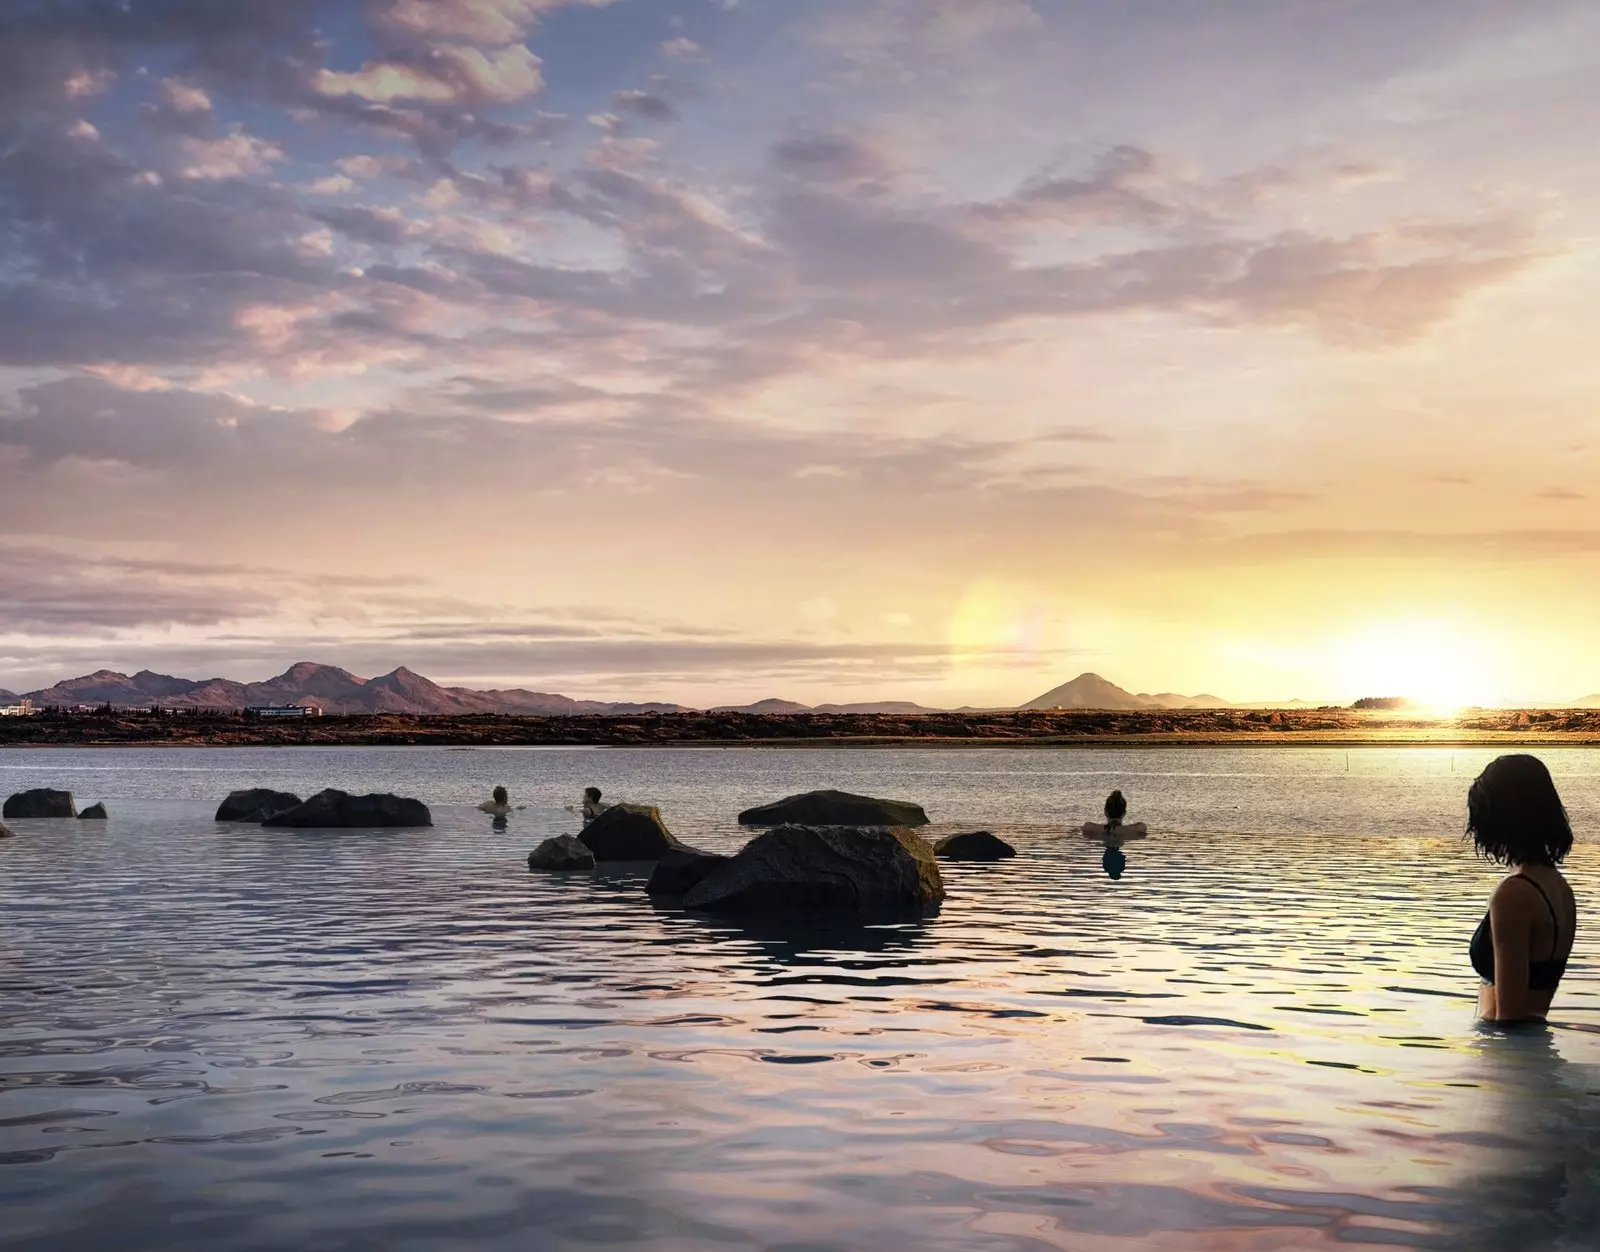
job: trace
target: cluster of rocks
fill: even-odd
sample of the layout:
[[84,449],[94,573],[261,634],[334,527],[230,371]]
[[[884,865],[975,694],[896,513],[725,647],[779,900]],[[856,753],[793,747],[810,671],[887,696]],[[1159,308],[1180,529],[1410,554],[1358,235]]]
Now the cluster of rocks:
[[307,829],[350,828],[426,827],[432,825],[430,810],[419,800],[382,793],[355,796],[338,789],[326,789],[304,800],[292,793],[257,788],[231,792],[214,815],[217,822],[257,823],[264,826]]
[[[103,820],[109,817],[103,803],[96,803],[80,811],[76,807],[73,792],[44,788],[38,788],[12,794],[8,797],[0,811],[0,817],[18,819],[39,819],[76,818],[86,820]],[[14,833],[0,825],[0,838]]]
[[679,898],[686,909],[742,914],[810,912],[873,914],[919,912],[941,902],[945,893],[936,859],[993,861],[1016,855],[1011,847],[988,831],[953,835],[932,846],[911,829],[929,822],[920,805],[835,791],[815,791],[740,813],[741,825],[768,827],[732,856],[709,852],[683,844],[668,830],[655,807],[622,804],[603,811],[576,836],[566,835],[546,840],[528,855],[529,870],[586,871],[603,862],[655,862],[646,890],[651,896]]
[[[292,793],[258,788],[231,792],[218,808],[215,818],[218,822],[254,823],[268,826],[298,828],[358,828],[427,827],[432,825],[430,810],[419,800],[387,794],[351,795],[338,789],[327,789],[305,800]],[[0,816],[10,819],[69,818],[92,820],[109,818],[103,802],[77,811],[72,792],[42,788],[12,794],[5,802]],[[0,839],[15,833],[0,824]]]

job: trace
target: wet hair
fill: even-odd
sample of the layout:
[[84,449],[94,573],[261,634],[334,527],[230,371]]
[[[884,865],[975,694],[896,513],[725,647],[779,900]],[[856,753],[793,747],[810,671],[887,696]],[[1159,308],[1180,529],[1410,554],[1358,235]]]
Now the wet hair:
[[505,786],[496,786],[493,790],[492,795],[494,803],[498,805],[505,805],[508,801],[508,794]]
[[584,793],[585,799],[596,801],[600,799],[602,794],[600,789],[591,785],[585,789]]
[[1109,826],[1114,827],[1120,824],[1127,811],[1127,802],[1120,790],[1114,790],[1107,798],[1104,805],[1104,811]]
[[1481,856],[1506,865],[1558,865],[1568,854],[1574,841],[1568,818],[1548,770],[1542,761],[1529,753],[1499,756],[1486,767],[1469,788],[1467,800],[1468,817],[1466,836],[1471,838]]

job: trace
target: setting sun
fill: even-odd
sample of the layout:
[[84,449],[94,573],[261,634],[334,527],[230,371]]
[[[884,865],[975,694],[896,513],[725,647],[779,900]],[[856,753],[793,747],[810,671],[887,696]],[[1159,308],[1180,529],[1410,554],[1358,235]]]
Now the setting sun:
[[1493,665],[1493,650],[1483,641],[1474,639],[1451,624],[1426,622],[1376,624],[1335,644],[1334,675],[1339,690],[1355,693],[1351,696],[1401,696],[1429,710],[1449,711],[1472,706],[1494,704],[1501,698]]

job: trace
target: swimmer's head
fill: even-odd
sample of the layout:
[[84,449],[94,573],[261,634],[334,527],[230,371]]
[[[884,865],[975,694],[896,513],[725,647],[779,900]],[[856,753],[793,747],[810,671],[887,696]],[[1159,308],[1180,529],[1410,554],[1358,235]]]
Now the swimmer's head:
[[492,791],[493,802],[498,805],[505,805],[508,801],[508,794],[507,789],[503,786],[496,786]]
[[1469,788],[1467,834],[1484,857],[1508,865],[1559,865],[1573,846],[1571,827],[1548,768],[1536,757],[1525,753],[1498,757],[1486,767]]
[[1114,790],[1107,798],[1104,805],[1104,811],[1109,823],[1114,825],[1120,823],[1127,811],[1127,802],[1120,790]]
[[598,802],[601,798],[601,790],[593,786],[585,788],[584,795],[585,800]]

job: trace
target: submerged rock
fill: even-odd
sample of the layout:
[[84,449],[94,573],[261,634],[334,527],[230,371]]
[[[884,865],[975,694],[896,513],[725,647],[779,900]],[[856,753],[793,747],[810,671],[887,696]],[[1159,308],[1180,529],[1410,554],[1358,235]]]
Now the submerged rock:
[[976,831],[946,836],[933,846],[936,857],[949,860],[991,862],[1016,856],[1016,851],[1012,846],[988,831]]
[[791,824],[814,826],[866,826],[911,827],[927,824],[928,818],[921,806],[908,802],[875,798],[834,790],[819,790],[789,797],[771,804],[744,810],[737,819],[741,825],[772,826]]
[[104,820],[109,817],[103,803],[96,803],[78,813],[78,818],[82,820]]
[[679,896],[686,894],[706,877],[731,859],[727,855],[703,852],[693,848],[683,847],[666,852],[659,860],[646,886],[647,894]]
[[2,823],[0,823],[0,838],[6,838],[13,837],[14,833]]
[[354,796],[337,789],[325,789],[293,808],[266,816],[263,825],[274,827],[315,828],[427,827],[432,825],[430,811],[421,801],[386,793]]
[[944,899],[942,880],[931,847],[914,833],[898,828],[811,827],[786,824],[756,837],[741,851],[705,877],[684,896],[685,908],[731,912],[826,912],[893,913],[919,911]]
[[0,809],[0,817],[11,818],[70,818],[77,815],[73,795],[70,791],[66,791],[38,788],[11,795]]
[[577,838],[568,834],[544,840],[529,854],[527,861],[529,870],[569,871],[587,871],[595,868],[596,859],[592,851]]
[[221,822],[238,822],[259,823],[275,813],[282,812],[300,805],[302,801],[298,795],[264,788],[231,791],[218,808],[214,820]]
[[630,804],[616,804],[606,809],[589,822],[578,837],[593,853],[597,861],[628,861],[659,860],[665,853],[684,848],[665,826],[656,807]]

